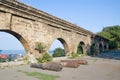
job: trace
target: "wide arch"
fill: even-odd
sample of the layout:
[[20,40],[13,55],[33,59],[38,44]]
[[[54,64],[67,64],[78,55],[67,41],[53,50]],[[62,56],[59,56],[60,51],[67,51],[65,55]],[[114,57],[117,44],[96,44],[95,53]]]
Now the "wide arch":
[[26,52],[28,52],[30,50],[29,47],[29,46],[26,40],[19,34],[13,31],[9,30],[0,30],[1,32],[5,32],[10,34],[17,38],[21,43],[23,46]]
[[69,48],[67,42],[62,38],[55,38],[51,43],[49,47],[50,50],[50,47],[55,40],[59,40],[63,46],[67,57],[69,54]]

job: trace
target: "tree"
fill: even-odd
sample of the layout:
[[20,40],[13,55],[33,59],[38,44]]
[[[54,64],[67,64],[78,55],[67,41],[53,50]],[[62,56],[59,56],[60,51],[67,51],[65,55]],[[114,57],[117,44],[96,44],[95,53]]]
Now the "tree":
[[54,50],[53,57],[60,57],[65,56],[65,52],[64,49],[60,48],[57,48]]
[[114,25],[116,26],[110,26],[106,27],[100,32],[97,34],[108,39],[109,41],[109,48],[111,49],[115,49],[120,48],[120,26],[118,25]]

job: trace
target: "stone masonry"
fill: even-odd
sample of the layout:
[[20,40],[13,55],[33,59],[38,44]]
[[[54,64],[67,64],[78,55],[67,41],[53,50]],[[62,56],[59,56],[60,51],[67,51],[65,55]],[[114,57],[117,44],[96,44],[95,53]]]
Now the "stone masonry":
[[[46,46],[46,51],[48,51],[52,43],[55,39],[58,39],[62,43],[64,47],[66,52],[67,52],[67,55],[70,55],[71,52],[76,52],[77,50],[78,45],[80,42],[84,43],[84,52],[89,51],[90,46],[94,41],[94,39],[97,39],[93,37],[95,36],[95,34],[76,25],[61,19],[49,14],[26,5],[22,3],[18,2],[15,0],[0,0],[0,31],[8,32],[9,33],[16,37],[23,45],[26,51],[29,52],[34,52],[36,44],[37,43],[39,42]],[[102,40],[102,42],[104,42],[104,38],[100,37]],[[99,39],[98,42],[99,44]],[[103,43],[102,45],[104,45]]]

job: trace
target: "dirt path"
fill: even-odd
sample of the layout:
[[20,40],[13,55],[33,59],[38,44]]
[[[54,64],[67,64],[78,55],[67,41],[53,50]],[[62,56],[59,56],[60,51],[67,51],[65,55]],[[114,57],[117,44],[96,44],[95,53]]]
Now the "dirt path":
[[34,68],[30,68],[29,65],[20,66],[7,68],[1,69],[0,70],[0,80],[37,80],[37,79],[33,77],[27,76],[23,73],[19,72],[19,70],[24,71],[31,72],[35,72],[33,71],[49,74],[58,75],[61,77],[56,80],[120,80],[120,60],[115,60],[105,59],[97,58],[85,57],[83,58],[87,59],[89,64],[87,65],[80,65],[79,68],[63,68],[63,70],[59,72],[44,70]]

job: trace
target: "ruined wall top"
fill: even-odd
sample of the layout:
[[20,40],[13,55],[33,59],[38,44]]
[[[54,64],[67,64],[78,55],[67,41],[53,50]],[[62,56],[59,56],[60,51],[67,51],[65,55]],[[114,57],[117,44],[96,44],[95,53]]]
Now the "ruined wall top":
[[[56,24],[61,25],[70,29],[75,30],[75,31],[84,33],[88,35],[95,35],[93,33],[78,26],[69,22],[62,19],[56,17],[47,13],[40,10],[38,10],[30,6],[26,5],[23,3],[19,2],[16,0],[0,0],[0,6],[2,6],[12,9],[16,10],[18,11],[16,12],[17,13],[13,13],[9,11],[8,12],[9,13],[10,13],[18,15],[18,14],[17,12],[19,12],[25,13],[25,14],[33,16],[31,18],[31,19],[35,17],[46,20],[47,21],[49,21]],[[0,10],[2,10],[1,8]],[[7,10],[5,11],[7,12]]]

